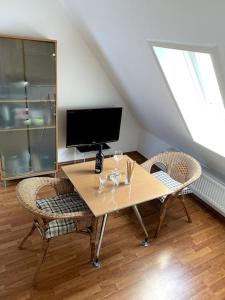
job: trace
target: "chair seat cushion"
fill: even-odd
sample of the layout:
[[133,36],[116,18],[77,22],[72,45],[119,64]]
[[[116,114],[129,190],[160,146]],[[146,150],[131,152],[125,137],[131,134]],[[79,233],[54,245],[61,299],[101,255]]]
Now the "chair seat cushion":
[[[49,198],[37,200],[36,204],[38,208],[51,213],[69,213],[74,212],[89,211],[88,207],[84,201],[76,191],[72,193],[64,194],[59,195]],[[50,238],[61,235],[69,233],[76,230],[77,222],[73,219],[60,219],[54,220],[49,222],[45,234],[45,238]]]
[[[179,182],[170,177],[166,172],[162,171],[157,171],[159,172],[152,173],[152,175],[163,183],[170,189],[174,190],[178,188],[183,184]],[[179,195],[192,193],[191,189],[189,187],[185,187],[179,194]],[[167,196],[164,196],[160,198],[160,201],[163,202],[166,197]]]

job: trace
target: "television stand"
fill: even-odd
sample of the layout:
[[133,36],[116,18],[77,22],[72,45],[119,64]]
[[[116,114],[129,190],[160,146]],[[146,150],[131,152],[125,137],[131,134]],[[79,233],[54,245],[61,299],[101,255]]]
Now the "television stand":
[[[79,151],[80,152],[82,153],[94,151],[98,151],[100,148],[100,144],[94,144],[94,145],[77,146],[76,147]],[[102,143],[101,146],[102,144],[102,150],[110,149],[110,148],[106,143]]]

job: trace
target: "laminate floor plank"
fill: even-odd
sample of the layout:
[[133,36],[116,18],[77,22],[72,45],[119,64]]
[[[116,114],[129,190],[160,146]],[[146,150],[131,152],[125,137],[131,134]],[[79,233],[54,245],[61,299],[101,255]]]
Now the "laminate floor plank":
[[[118,299],[123,300],[171,300],[221,300],[225,299],[225,225],[224,220],[204,207],[200,202],[191,196],[187,196],[187,205],[194,223],[189,224],[178,199],[168,209],[165,221],[157,239],[153,238],[159,215],[159,201],[154,201],[140,205],[140,211],[147,229],[150,235],[150,246],[146,248],[141,245],[144,235],[131,208],[114,213],[109,216],[101,251],[101,268],[97,270],[92,267],[90,260],[89,238],[83,235],[71,234],[53,239],[50,244],[47,258],[40,271],[36,288],[32,288],[32,278],[38,261],[41,248],[41,237],[36,231],[26,243],[24,251],[17,248],[20,241],[30,228],[32,217],[21,207],[16,198],[15,190],[17,181],[11,181],[6,189],[0,186],[0,299],[9,300],[60,300],[64,299],[79,300]],[[52,195],[52,190],[48,188],[42,190],[38,197],[42,198]],[[134,157],[138,161],[143,162],[144,158],[135,153]],[[58,176],[63,175],[60,170]]]

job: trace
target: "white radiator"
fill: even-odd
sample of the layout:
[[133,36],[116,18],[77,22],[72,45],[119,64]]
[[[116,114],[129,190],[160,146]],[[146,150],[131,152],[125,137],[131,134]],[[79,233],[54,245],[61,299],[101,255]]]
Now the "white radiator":
[[[206,170],[206,168],[202,168],[202,174],[200,178],[190,186],[190,188],[196,196],[197,196],[202,200],[212,207],[217,211],[224,216],[225,216],[225,183],[221,183],[219,179],[215,177]],[[165,151],[181,151],[175,148],[170,148]],[[160,164],[158,167],[161,168]]]
[[201,199],[216,210],[225,217],[225,185],[216,178],[211,175],[210,173],[203,169],[202,175],[196,182],[191,185],[191,189],[195,195],[196,195]]

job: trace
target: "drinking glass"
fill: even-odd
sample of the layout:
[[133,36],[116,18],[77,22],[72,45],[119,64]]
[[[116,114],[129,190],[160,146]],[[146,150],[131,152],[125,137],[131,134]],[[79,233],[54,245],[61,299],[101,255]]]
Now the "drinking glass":
[[116,162],[116,168],[119,169],[119,161],[122,160],[123,156],[123,152],[119,150],[117,150],[114,152],[114,156],[113,157]]
[[107,173],[103,172],[102,171],[99,175],[99,191],[102,191],[104,188],[107,181],[108,177]]
[[116,187],[118,187],[120,180],[121,174],[119,170],[118,169],[114,169],[111,173],[110,176],[110,180],[112,180],[113,184],[113,189],[114,191]]

